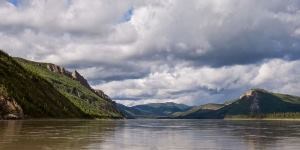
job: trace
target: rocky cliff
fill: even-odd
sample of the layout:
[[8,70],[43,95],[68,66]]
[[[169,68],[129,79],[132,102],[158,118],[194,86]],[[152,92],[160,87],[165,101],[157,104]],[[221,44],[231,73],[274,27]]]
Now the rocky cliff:
[[112,99],[101,90],[97,89],[93,89],[93,90],[96,94],[97,95],[102,98],[108,101],[112,101]]
[[260,97],[261,93],[267,93],[267,91],[262,89],[251,89],[241,96],[240,97],[241,100],[248,101],[250,104],[250,114],[252,115],[259,114],[260,112],[260,108],[259,103],[260,105],[260,99],[261,99]]
[[89,84],[87,80],[75,70],[72,74],[72,77],[73,79],[78,81],[79,83],[80,81],[80,85],[81,84],[87,88],[90,89],[92,89]]
[[69,76],[67,77],[72,77],[72,76],[71,72],[65,71],[67,70],[63,67],[53,64],[47,64],[47,69],[50,71],[64,75]]
[[2,95],[0,95],[0,119],[23,119],[24,117],[23,109],[21,107],[14,99],[6,96]]
[[73,79],[81,83],[81,84],[89,89],[92,89],[88,83],[88,81],[79,73],[75,70],[74,72],[70,72],[68,71],[63,67],[53,64],[47,64],[47,69],[52,72],[67,76],[68,77]]

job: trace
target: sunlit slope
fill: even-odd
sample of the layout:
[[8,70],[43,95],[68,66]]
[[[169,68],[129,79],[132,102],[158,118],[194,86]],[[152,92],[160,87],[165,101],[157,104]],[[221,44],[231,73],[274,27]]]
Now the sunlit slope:
[[47,68],[47,65],[54,65],[52,64],[44,63],[40,63],[34,62],[19,58],[15,58],[22,66],[34,74],[40,76],[44,79],[48,81],[51,85],[65,97],[73,104],[86,114],[95,118],[123,118],[122,114],[118,111],[114,102],[106,100],[102,98],[97,95],[89,88],[78,81],[73,79],[68,76],[63,74],[59,74],[51,71]]

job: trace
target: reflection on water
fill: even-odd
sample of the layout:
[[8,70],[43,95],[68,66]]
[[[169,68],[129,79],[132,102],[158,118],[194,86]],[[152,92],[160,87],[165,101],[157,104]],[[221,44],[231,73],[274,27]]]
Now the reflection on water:
[[65,121],[61,120],[29,120],[27,121],[0,121],[0,149],[19,150],[38,150],[43,149],[47,150],[58,149],[66,150],[87,149],[97,149],[138,150],[142,149],[153,150],[160,149],[164,150],[169,149],[249,149],[299,149],[300,143],[300,122],[296,121],[237,121],[215,120],[69,120]]
[[0,121],[0,149],[10,149],[17,150],[21,149],[36,150],[44,149],[48,150],[55,149],[82,149],[90,144],[95,143],[101,144],[101,142],[114,133],[115,126],[118,125],[114,122],[110,121],[74,120],[65,121],[59,120],[51,120],[49,121],[44,120],[40,121]]

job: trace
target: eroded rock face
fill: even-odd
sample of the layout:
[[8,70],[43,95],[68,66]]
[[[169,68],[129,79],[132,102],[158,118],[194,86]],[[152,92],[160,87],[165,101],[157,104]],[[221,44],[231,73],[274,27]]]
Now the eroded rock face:
[[89,89],[91,89],[91,88],[86,79],[75,70],[75,71],[71,73],[71,72],[68,71],[63,67],[53,64],[47,64],[47,69],[52,72],[64,75],[75,80],[80,82],[81,84]]
[[91,88],[86,79],[82,76],[75,70],[72,74],[72,78],[75,80],[79,81],[81,84],[89,89],[91,89]]
[[247,98],[248,97],[252,97],[259,93],[265,93],[269,92],[263,89],[252,89],[246,92],[242,95],[241,94],[240,99]]
[[47,69],[53,72],[68,76],[68,77],[72,77],[72,76],[71,72],[65,71],[67,70],[63,67],[53,64],[47,64]]
[[259,96],[260,94],[258,93],[263,92],[268,92],[262,89],[252,89],[248,91],[239,98],[245,100],[250,101],[250,113],[252,114],[256,114],[260,113],[260,105],[259,107],[260,100],[260,96]]
[[111,101],[112,101],[110,97],[103,92],[102,90],[96,89],[94,91],[95,95],[96,94],[100,97],[104,99],[104,100]]
[[0,119],[22,119],[24,118],[24,114],[22,109],[20,105],[18,105],[16,101],[13,99],[8,97],[2,96],[0,94]]

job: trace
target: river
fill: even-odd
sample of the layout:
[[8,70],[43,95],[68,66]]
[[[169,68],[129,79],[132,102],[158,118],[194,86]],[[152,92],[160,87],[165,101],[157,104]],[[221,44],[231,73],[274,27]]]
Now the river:
[[79,149],[96,150],[100,149],[115,150],[184,150],[213,149],[234,149],[239,150],[250,149],[276,149],[281,150],[285,149],[298,150],[300,146],[300,121],[276,121],[242,120],[165,120],[138,119],[134,120],[36,120],[0,121],[0,150],[75,150]]

